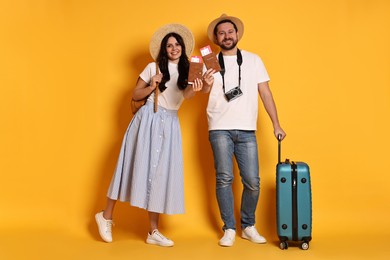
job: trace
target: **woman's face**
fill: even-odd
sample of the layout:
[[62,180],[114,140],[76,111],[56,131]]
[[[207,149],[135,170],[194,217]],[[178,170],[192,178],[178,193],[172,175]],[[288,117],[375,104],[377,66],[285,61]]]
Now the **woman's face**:
[[172,37],[169,37],[167,42],[166,49],[168,57],[168,58],[171,62],[178,63],[181,55],[182,53],[182,47],[177,41],[175,37],[171,36]]

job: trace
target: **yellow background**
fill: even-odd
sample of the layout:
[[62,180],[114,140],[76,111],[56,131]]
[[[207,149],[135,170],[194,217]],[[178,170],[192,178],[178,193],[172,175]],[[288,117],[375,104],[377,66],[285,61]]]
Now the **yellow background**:
[[[207,256],[219,259],[254,257],[279,258],[389,258],[388,240],[390,236],[389,211],[389,175],[390,49],[390,0],[271,1],[259,0],[172,1],[78,0],[0,0],[0,146],[1,195],[0,200],[0,258],[5,259],[95,259],[109,257],[116,259],[147,257],[194,259]],[[293,247],[286,251],[278,249],[275,222],[275,166],[277,162],[277,142],[272,133],[272,126],[261,105],[259,109],[258,135],[261,170],[261,194],[257,214],[257,226],[269,241],[267,245],[255,245],[238,238],[234,248],[220,248],[216,243],[222,234],[220,218],[215,198],[213,158],[208,139],[206,113],[207,95],[199,95],[184,103],[180,111],[185,165],[185,189],[186,215],[162,216],[160,229],[177,243],[174,248],[166,249],[146,245],[144,241],[148,226],[145,212],[123,203],[118,203],[115,214],[114,243],[106,244],[100,241],[93,218],[95,213],[104,207],[106,191],[115,166],[123,135],[131,118],[130,105],[131,92],[139,74],[147,63],[151,61],[148,48],[150,37],[158,27],[171,22],[183,23],[193,31],[196,39],[195,55],[199,55],[199,48],[209,44],[206,33],[208,23],[223,13],[240,17],[245,25],[245,33],[238,47],[260,54],[271,77],[270,85],[278,108],[279,118],[287,136],[282,145],[282,158],[308,162],[311,168],[313,197],[313,239],[310,250],[304,252]],[[237,175],[235,187],[237,210],[239,205],[241,186]]]

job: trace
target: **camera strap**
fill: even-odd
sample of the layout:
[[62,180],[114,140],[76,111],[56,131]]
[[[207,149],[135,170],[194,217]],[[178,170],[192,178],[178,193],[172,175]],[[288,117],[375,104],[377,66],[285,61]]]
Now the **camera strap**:
[[[223,89],[224,93],[226,93],[225,88],[225,82],[224,80],[225,68],[223,56],[221,51],[218,56],[218,58],[221,69],[220,73],[222,77],[223,85]],[[240,87],[241,79],[241,66],[243,61],[241,52],[237,47],[237,63],[239,67],[239,83],[238,87]]]

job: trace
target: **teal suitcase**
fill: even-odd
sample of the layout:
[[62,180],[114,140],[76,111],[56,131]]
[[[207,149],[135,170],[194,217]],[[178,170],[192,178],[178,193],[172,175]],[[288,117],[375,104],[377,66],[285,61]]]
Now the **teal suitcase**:
[[309,247],[309,243],[312,238],[312,206],[311,187],[310,170],[308,164],[301,162],[295,162],[287,159],[282,163],[280,159],[281,147],[281,141],[279,136],[278,139],[278,163],[276,169],[276,199],[277,231],[280,242],[279,247],[283,250],[288,248],[288,242],[295,242],[300,243],[300,248],[306,251]]

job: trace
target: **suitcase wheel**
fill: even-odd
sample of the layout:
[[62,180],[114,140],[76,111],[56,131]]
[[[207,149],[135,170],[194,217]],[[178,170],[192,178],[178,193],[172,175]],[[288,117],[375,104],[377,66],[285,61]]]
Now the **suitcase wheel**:
[[309,248],[309,243],[307,242],[303,242],[301,245],[301,249],[304,250],[308,250]]
[[279,245],[280,249],[284,250],[288,249],[288,243],[285,241],[281,241]]

